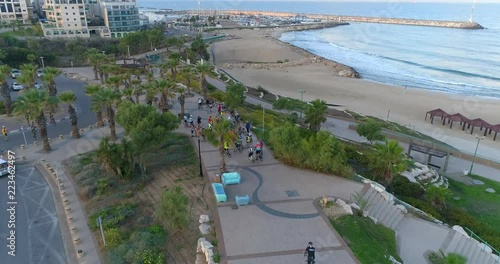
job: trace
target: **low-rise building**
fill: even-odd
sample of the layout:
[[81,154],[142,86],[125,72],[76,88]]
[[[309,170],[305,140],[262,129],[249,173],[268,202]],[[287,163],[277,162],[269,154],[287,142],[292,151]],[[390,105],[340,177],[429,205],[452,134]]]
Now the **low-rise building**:
[[33,8],[30,0],[0,0],[0,21],[14,21],[16,20],[21,21],[24,23],[29,23],[33,14]]
[[87,21],[85,6],[85,0],[45,0],[44,9],[46,16],[46,22],[41,23],[44,34],[44,36],[49,38],[60,37],[64,37],[68,38],[75,37],[90,37]]

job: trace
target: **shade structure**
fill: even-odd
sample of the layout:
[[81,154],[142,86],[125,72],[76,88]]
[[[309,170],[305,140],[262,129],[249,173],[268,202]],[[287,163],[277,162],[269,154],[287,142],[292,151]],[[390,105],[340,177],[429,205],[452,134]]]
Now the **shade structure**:
[[[426,121],[428,115],[430,115],[431,121],[432,124],[435,116],[441,117],[443,119],[449,116],[449,114],[440,108],[439,108],[427,112],[425,118]],[[444,123],[445,119],[443,122],[443,125]]]
[[471,133],[472,134],[475,127],[480,127],[480,129],[481,131],[484,127],[485,129],[484,136],[486,136],[487,132],[492,126],[492,125],[480,118],[475,118],[477,119],[470,120],[469,123],[469,127],[472,126]]
[[498,125],[491,126],[490,130],[490,134],[492,130],[493,132],[494,130],[495,134],[493,139],[495,142],[498,132],[500,132],[500,124],[496,124]]
[[463,123],[462,130],[465,130],[465,125],[469,123],[470,123],[470,119],[469,119],[461,114],[459,113],[455,113],[457,114],[450,115],[447,117],[450,124],[450,129],[452,128],[453,122],[460,122],[462,125]]

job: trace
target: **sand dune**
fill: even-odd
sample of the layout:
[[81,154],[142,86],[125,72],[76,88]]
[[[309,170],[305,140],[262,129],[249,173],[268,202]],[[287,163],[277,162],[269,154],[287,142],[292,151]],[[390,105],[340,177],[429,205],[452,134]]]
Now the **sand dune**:
[[[440,140],[468,153],[473,152],[476,144],[475,137],[460,130],[457,123],[452,130],[447,126],[441,126],[437,120],[435,125],[431,125],[428,121],[424,121],[425,113],[430,110],[440,108],[450,113],[455,113],[459,112],[470,118],[480,117],[492,124],[500,124],[500,104],[499,100],[454,95],[413,88],[409,89],[376,83],[360,79],[336,77],[331,69],[321,64],[302,65],[302,66],[267,69],[240,68],[224,69],[238,80],[250,86],[260,85],[271,92],[294,98],[300,98],[299,88],[307,91],[304,95],[304,100],[310,101],[319,98],[333,104],[342,105],[341,109],[348,109],[366,115],[370,115],[386,119],[390,110],[389,119],[408,126]],[[287,44],[280,43],[263,36],[272,33],[268,31],[242,30],[236,31],[232,30],[226,33],[238,35],[241,39],[222,42],[216,44],[214,50],[218,68],[223,66],[224,62],[237,61],[260,61],[267,62],[285,58],[297,60],[301,55],[293,51]],[[494,143],[493,134],[484,141],[478,151],[478,155],[486,157],[500,157],[500,135]],[[476,128],[475,133],[483,133]]]

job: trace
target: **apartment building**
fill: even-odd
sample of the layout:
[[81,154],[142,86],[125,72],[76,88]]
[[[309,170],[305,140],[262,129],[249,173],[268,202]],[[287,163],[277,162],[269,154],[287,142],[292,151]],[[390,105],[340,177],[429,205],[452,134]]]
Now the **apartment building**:
[[47,19],[45,23],[41,23],[44,32],[44,36],[49,38],[58,37],[64,37],[68,38],[75,37],[91,37],[87,25],[87,21],[85,7],[85,0],[45,0],[44,9]]
[[29,23],[31,18],[33,15],[33,8],[31,4],[31,0],[0,0],[0,21],[10,21],[19,20],[25,23]]
[[99,3],[101,12],[101,16],[104,20],[105,26],[109,29],[111,38],[119,38],[124,36],[131,32],[140,30],[140,24],[139,11],[135,0],[99,0]]

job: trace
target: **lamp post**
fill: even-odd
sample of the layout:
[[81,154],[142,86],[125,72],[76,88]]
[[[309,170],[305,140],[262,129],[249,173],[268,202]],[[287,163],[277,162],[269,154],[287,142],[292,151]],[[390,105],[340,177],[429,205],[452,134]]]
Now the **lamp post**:
[[[301,89],[301,90],[298,91],[301,93],[301,102],[303,102],[303,95],[306,91]],[[300,117],[298,118],[302,119],[302,108],[300,111]]]
[[201,142],[200,138],[198,138],[198,145],[199,159],[199,163],[200,177],[203,177],[202,163],[201,154],[201,145],[200,141]]
[[475,162],[476,154],[477,156],[478,147],[480,143],[480,141],[484,139],[485,137],[483,136],[481,137],[476,134],[475,136],[477,140],[477,143],[473,157],[473,158],[469,172],[469,175],[473,174],[472,173],[473,167]]
[[25,144],[26,148],[28,144],[27,143],[26,137],[23,126],[21,126],[21,129],[23,136]]
[[127,50],[128,58],[130,58],[130,46],[127,46]]
[[45,68],[44,61],[44,57],[40,57],[42,66],[42,68]]
[[263,112],[262,119],[263,125],[262,129],[264,133],[265,129],[265,109],[263,105],[262,104]]
[[102,54],[105,55],[105,51],[103,49]]

